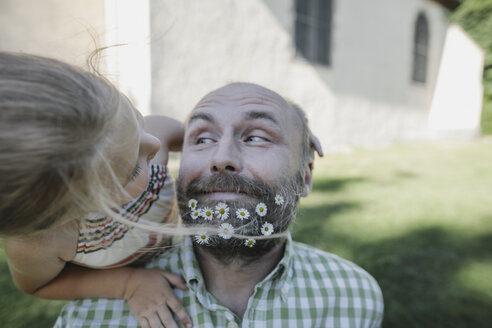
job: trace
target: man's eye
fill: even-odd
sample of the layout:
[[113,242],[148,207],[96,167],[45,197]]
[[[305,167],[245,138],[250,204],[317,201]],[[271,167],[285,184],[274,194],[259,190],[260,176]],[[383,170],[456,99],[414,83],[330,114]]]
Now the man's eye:
[[256,136],[250,136],[245,139],[246,142],[262,142],[267,141],[267,139],[262,137]]
[[213,141],[212,139],[208,138],[199,138],[196,143],[199,144],[205,144],[212,143]]

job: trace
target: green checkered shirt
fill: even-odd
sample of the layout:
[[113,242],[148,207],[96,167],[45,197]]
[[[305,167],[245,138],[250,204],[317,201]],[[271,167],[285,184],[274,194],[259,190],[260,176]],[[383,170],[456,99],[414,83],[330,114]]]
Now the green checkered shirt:
[[[243,318],[239,318],[225,307],[217,303],[213,296],[206,291],[204,281],[194,254],[190,238],[188,238],[150,263],[149,267],[164,269],[182,275],[190,289],[186,291],[178,290],[174,291],[187,310],[195,327],[215,328],[220,327],[283,327],[381,327],[383,312],[383,300],[381,291],[376,281],[365,271],[349,261],[300,243],[292,242],[289,235],[284,256],[273,271],[261,282],[256,285]],[[54,327],[138,327],[137,319],[131,314],[128,304],[121,300],[95,299],[72,301],[66,305]]]

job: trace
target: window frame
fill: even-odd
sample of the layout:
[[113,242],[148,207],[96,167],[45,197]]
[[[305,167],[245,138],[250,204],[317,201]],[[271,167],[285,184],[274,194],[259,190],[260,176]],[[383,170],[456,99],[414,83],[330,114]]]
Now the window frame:
[[[294,0],[294,7],[295,16],[294,23],[294,35],[295,53],[296,57],[302,58],[312,63],[327,66],[332,66],[332,32],[333,10],[333,0]],[[304,7],[307,8],[307,12],[303,13],[298,10],[302,7],[301,2],[304,2]],[[320,5],[324,1],[326,11],[320,11]],[[300,36],[300,26],[304,26],[305,30]],[[304,37],[304,39],[299,38]]]
[[430,50],[430,37],[429,22],[427,17],[424,12],[419,12],[415,21],[414,28],[414,32],[412,56],[412,82],[423,84],[426,84],[428,76],[429,48]]

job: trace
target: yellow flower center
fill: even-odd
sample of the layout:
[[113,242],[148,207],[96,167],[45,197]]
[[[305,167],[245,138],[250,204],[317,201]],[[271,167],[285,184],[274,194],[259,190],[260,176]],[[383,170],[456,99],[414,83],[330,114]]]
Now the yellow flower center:
[[246,214],[244,212],[240,212],[240,215],[243,216]]
[[201,237],[202,240],[206,239],[206,237],[207,236],[203,235]]
[[224,214],[225,212],[224,208],[220,208],[219,211],[220,214]]
[[211,215],[211,212],[210,211],[206,211],[206,215],[209,216]]
[[264,209],[262,208],[260,208],[260,212],[263,212]]
[[270,229],[267,227],[265,227],[265,231],[268,231]]

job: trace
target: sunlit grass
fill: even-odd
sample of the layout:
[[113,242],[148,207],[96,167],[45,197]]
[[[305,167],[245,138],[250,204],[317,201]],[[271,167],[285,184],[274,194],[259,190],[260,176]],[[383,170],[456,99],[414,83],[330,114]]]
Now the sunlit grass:
[[456,275],[456,284],[460,285],[464,288],[469,290],[470,292],[474,292],[486,298],[492,299],[492,281],[491,277],[492,267],[492,260],[478,260],[472,261],[465,263],[461,269]]

